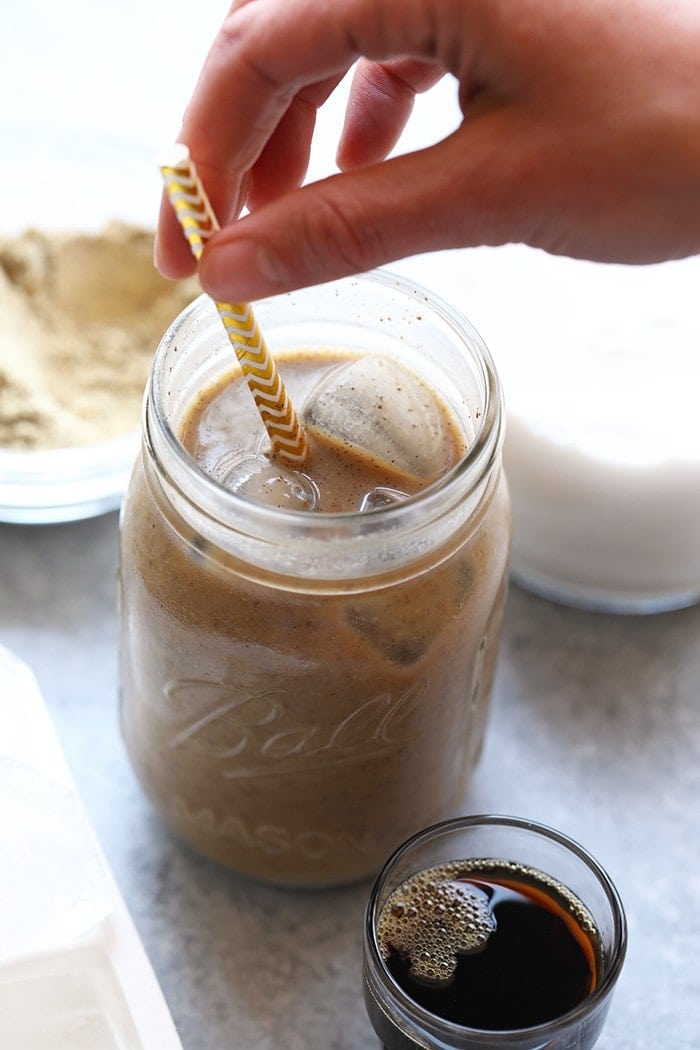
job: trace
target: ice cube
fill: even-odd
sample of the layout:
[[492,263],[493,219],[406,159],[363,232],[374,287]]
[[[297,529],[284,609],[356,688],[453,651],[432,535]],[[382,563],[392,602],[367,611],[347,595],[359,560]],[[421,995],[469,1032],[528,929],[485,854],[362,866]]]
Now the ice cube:
[[0,825],[4,846],[0,879],[0,963],[11,957],[29,953],[83,936],[96,927],[111,909],[101,858],[85,831],[84,821],[70,790],[22,762],[0,754]]
[[360,509],[361,513],[367,512],[400,503],[409,498],[407,494],[399,490],[382,486],[377,486],[365,494],[361,502]]
[[392,620],[370,608],[358,605],[348,607],[345,613],[345,620],[357,633],[363,637],[391,663],[400,666],[409,666],[420,660],[429,646],[429,640],[426,636],[427,631],[425,625],[405,624],[400,621]]
[[445,465],[445,448],[449,446],[449,437],[443,415],[433,395],[420,378],[401,363],[385,356],[368,354],[336,369],[321,379],[308,395],[302,408],[302,418],[305,425],[371,454],[376,459],[410,476],[424,478],[439,474]]
[[[448,622],[456,623],[459,612],[467,602],[473,605],[473,616],[480,615],[480,565],[484,554],[477,546],[456,559],[450,559],[429,573],[421,575],[396,587],[355,596],[346,606],[344,616],[346,623],[389,661],[399,666],[409,666],[419,661],[439,638]],[[441,609],[441,616],[432,615],[434,609]]]
[[117,976],[103,947],[96,940],[62,951],[26,956],[0,969],[0,1013],[2,1032],[1,1045],[12,1050],[142,1050],[144,1045],[137,1032]]
[[300,471],[274,462],[262,453],[239,453],[233,452],[222,458],[212,469],[212,474],[216,480],[236,494],[252,501],[277,508],[292,510],[312,511],[317,508],[319,501],[318,489],[313,480]]

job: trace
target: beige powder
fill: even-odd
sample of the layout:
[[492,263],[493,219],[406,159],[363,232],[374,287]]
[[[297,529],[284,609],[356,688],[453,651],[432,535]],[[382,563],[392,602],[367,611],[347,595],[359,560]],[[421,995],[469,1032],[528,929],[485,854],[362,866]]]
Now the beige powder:
[[152,232],[113,222],[99,234],[49,233],[31,229],[12,239],[0,239],[0,448],[19,450],[51,449],[87,444],[120,436],[138,427],[142,397],[154,351],[163,332],[182,308],[200,292],[196,280],[168,282],[155,271],[152,261]]

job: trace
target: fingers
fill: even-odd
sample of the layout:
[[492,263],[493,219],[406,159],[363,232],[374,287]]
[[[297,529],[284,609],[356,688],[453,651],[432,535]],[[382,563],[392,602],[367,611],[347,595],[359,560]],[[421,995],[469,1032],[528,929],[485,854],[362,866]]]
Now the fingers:
[[[217,298],[247,300],[366,269],[409,254],[441,248],[522,241],[555,252],[619,261],[651,261],[661,253],[697,250],[700,234],[698,195],[700,160],[698,142],[700,26],[696,0],[678,0],[670,7],[654,0],[580,0],[560,9],[544,0],[326,0],[257,0],[239,5],[227,19],[209,55],[183,125],[183,133],[224,228],[210,241],[199,266],[203,287]],[[386,160],[410,113],[415,93],[434,82],[442,68],[456,76],[464,121],[458,132],[428,150]],[[307,162],[315,108],[338,79],[361,57],[339,150],[340,175],[299,190]],[[192,265],[166,208],[160,224],[160,266],[166,274],[188,272]],[[249,190],[255,210],[243,220],[232,222]]]
[[[311,86],[299,92],[283,115],[251,171],[243,176],[230,175],[218,169],[212,169],[198,159],[197,168],[219,223],[223,225],[237,216],[244,204],[253,209],[301,184],[306,173],[317,111],[338,84],[336,76]],[[154,257],[156,265],[166,277],[177,279],[194,273],[196,265],[168,200],[164,194],[161,204]]]
[[[200,279],[205,290],[214,297],[230,301],[246,301],[363,271],[413,253],[472,244],[502,244],[502,230],[519,228],[509,213],[509,199],[522,203],[522,190],[514,187],[522,164],[515,157],[510,161],[498,153],[504,136],[496,121],[485,120],[467,131],[466,126],[436,146],[326,179],[290,193],[218,233],[205,249],[200,266]],[[464,164],[466,133],[473,162]]]
[[[419,0],[342,0],[329,4],[326,0],[257,0],[236,5],[225,21],[207,57],[179,136],[188,146],[205,183],[215,211],[222,225],[237,214],[251,185],[251,203],[256,207],[300,182],[306,167],[313,121],[308,107],[318,105],[360,55],[382,59],[411,54],[430,62],[434,57],[434,34],[427,6]],[[169,277],[192,271],[192,263],[167,207],[161,212],[156,251],[157,266]],[[357,134],[357,120],[350,119],[345,160],[354,164],[368,145],[368,137]],[[384,146],[395,132],[397,120],[394,116],[394,131],[384,133]],[[384,127],[391,125],[384,107]]]
[[[163,276],[176,281],[191,275],[196,271],[197,265],[168,198],[165,192],[161,198],[159,216],[154,247],[154,263]],[[246,197],[249,180],[248,175],[227,177],[226,173],[209,170],[205,164],[198,163],[197,168],[219,222],[224,223],[238,213]],[[226,202],[222,211],[222,201]]]
[[247,198],[248,207],[254,209],[282,194],[301,185],[308,167],[311,144],[318,109],[327,99],[337,85],[340,78],[333,77],[301,90],[293,100],[288,109],[277,125],[273,134],[264,147],[251,172],[251,183]]
[[337,154],[339,168],[346,170],[377,162],[385,158],[396,144],[413,109],[415,95],[434,86],[444,74],[444,69],[437,63],[403,59],[382,63],[372,63],[365,60],[360,61],[355,72],[344,125]]
[[306,88],[343,75],[360,56],[382,60],[405,54],[429,61],[436,60],[434,30],[427,5],[420,0],[339,0],[331,4],[324,0],[258,0],[235,9],[225,22],[210,51],[183,124],[183,139],[199,162],[208,164],[212,169],[231,172],[248,170],[253,166],[293,99]]

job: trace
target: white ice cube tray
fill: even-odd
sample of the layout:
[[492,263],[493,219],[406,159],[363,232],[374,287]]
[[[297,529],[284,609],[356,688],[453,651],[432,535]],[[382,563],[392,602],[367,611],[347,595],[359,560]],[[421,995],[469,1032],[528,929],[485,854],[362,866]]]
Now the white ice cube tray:
[[23,1050],[182,1050],[182,1045],[154,973],[77,792],[36,680],[25,665],[0,645],[0,1047]]

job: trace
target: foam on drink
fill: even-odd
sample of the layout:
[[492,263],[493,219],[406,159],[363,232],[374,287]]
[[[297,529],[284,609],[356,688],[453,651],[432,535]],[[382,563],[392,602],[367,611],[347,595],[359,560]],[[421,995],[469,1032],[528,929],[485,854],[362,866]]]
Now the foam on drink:
[[512,1030],[545,1023],[562,1016],[585,999],[595,988],[601,968],[600,937],[590,912],[572,891],[543,872],[515,863],[490,859],[454,861],[419,872],[395,889],[382,909],[377,924],[377,942],[386,967],[400,987],[422,1008],[450,1023],[486,1030]]
[[[413,975],[431,981],[444,981],[452,977],[457,967],[457,955],[481,951],[495,927],[486,895],[482,890],[451,878],[451,865],[422,871],[405,882],[392,894],[379,919],[378,938],[383,957],[388,958],[392,949],[400,952],[410,960],[410,970]],[[455,865],[455,877],[459,869]]]

